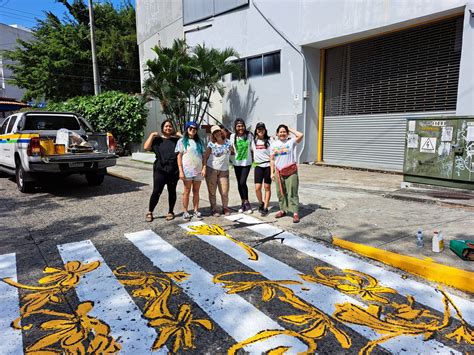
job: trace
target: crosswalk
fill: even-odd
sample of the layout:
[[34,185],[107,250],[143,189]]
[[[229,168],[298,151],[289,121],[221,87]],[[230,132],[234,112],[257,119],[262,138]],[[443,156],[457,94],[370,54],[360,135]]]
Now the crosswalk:
[[[197,353],[208,352],[209,339],[219,339],[219,334],[226,338],[226,348],[213,347],[229,354],[242,350],[254,354],[268,352],[275,353],[327,352],[368,354],[372,352],[457,354],[472,350],[473,340],[474,304],[470,300],[430,286],[281,229],[249,216],[240,214],[226,217],[232,228],[195,222],[181,224],[173,235],[147,230],[123,235],[154,270],[131,269],[125,261],[122,267],[108,267],[116,264],[108,254],[101,254],[92,241],[86,240],[58,245],[57,249],[66,269],[45,268],[43,277],[34,285],[18,283],[15,253],[0,255],[0,305],[0,332],[2,339],[0,354],[22,354],[29,351],[42,351],[137,354],[179,352],[187,351]],[[176,235],[185,236],[184,241],[194,243],[193,248],[209,248],[220,255],[219,268],[199,264],[193,255],[177,241]],[[259,245],[255,240],[270,240],[275,237],[284,239],[277,247],[305,258],[312,268],[301,269],[299,265],[283,261],[279,254],[271,255],[271,248]],[[14,329],[10,324],[21,316],[21,325],[32,323],[34,329]],[[72,293],[77,297],[77,305],[71,305],[66,313],[62,307]]]

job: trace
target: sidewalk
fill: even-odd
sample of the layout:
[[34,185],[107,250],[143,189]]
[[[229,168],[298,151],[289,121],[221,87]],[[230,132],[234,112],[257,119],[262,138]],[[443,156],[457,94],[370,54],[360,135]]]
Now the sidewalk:
[[[301,223],[295,225],[288,216],[277,221],[272,214],[262,218],[254,211],[255,216],[265,221],[270,222],[311,239],[317,239],[332,243],[334,238],[369,246],[396,253],[430,261],[468,271],[474,271],[474,263],[462,260],[449,250],[449,239],[474,239],[474,194],[462,191],[453,193],[453,190],[439,189],[401,189],[402,175],[378,172],[361,171],[334,167],[311,165],[300,165],[300,185]],[[152,185],[152,165],[134,160],[129,157],[121,157],[114,168],[109,168],[109,174],[119,177]],[[441,253],[432,253],[431,248],[431,238],[435,229],[442,230],[445,240],[445,250]],[[231,171],[230,206],[237,210],[240,203],[234,176]],[[418,228],[422,228],[426,245],[421,249],[416,248],[416,233]],[[202,186],[201,194],[203,213],[207,212],[208,203],[206,186]],[[256,207],[252,173],[248,181],[251,202]],[[271,213],[278,210],[276,195],[272,186]],[[144,201],[144,212],[147,205]],[[182,191],[180,183],[178,189]]]

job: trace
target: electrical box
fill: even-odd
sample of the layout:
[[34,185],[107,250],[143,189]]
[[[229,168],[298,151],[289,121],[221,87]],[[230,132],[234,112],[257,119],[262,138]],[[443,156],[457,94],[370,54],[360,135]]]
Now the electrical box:
[[407,119],[404,166],[404,181],[470,189],[474,189],[474,117],[443,117],[411,118]]

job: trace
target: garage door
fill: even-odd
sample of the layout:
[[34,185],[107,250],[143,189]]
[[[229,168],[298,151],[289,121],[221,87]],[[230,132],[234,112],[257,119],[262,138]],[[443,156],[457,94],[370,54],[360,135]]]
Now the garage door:
[[323,152],[323,160],[328,163],[367,168],[401,171],[403,167],[404,141],[406,118],[417,116],[438,116],[454,114],[456,107],[462,37],[462,17],[458,16],[449,19],[332,48],[326,50],[324,139]]

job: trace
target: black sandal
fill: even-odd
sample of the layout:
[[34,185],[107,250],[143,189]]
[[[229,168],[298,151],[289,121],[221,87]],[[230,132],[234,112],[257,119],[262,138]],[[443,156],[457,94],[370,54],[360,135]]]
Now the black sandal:
[[153,215],[153,213],[152,212],[148,212],[146,215],[145,221],[148,222],[152,222],[154,218]]
[[170,221],[174,219],[175,217],[174,213],[170,212],[170,214],[169,212],[165,218],[166,221]]

